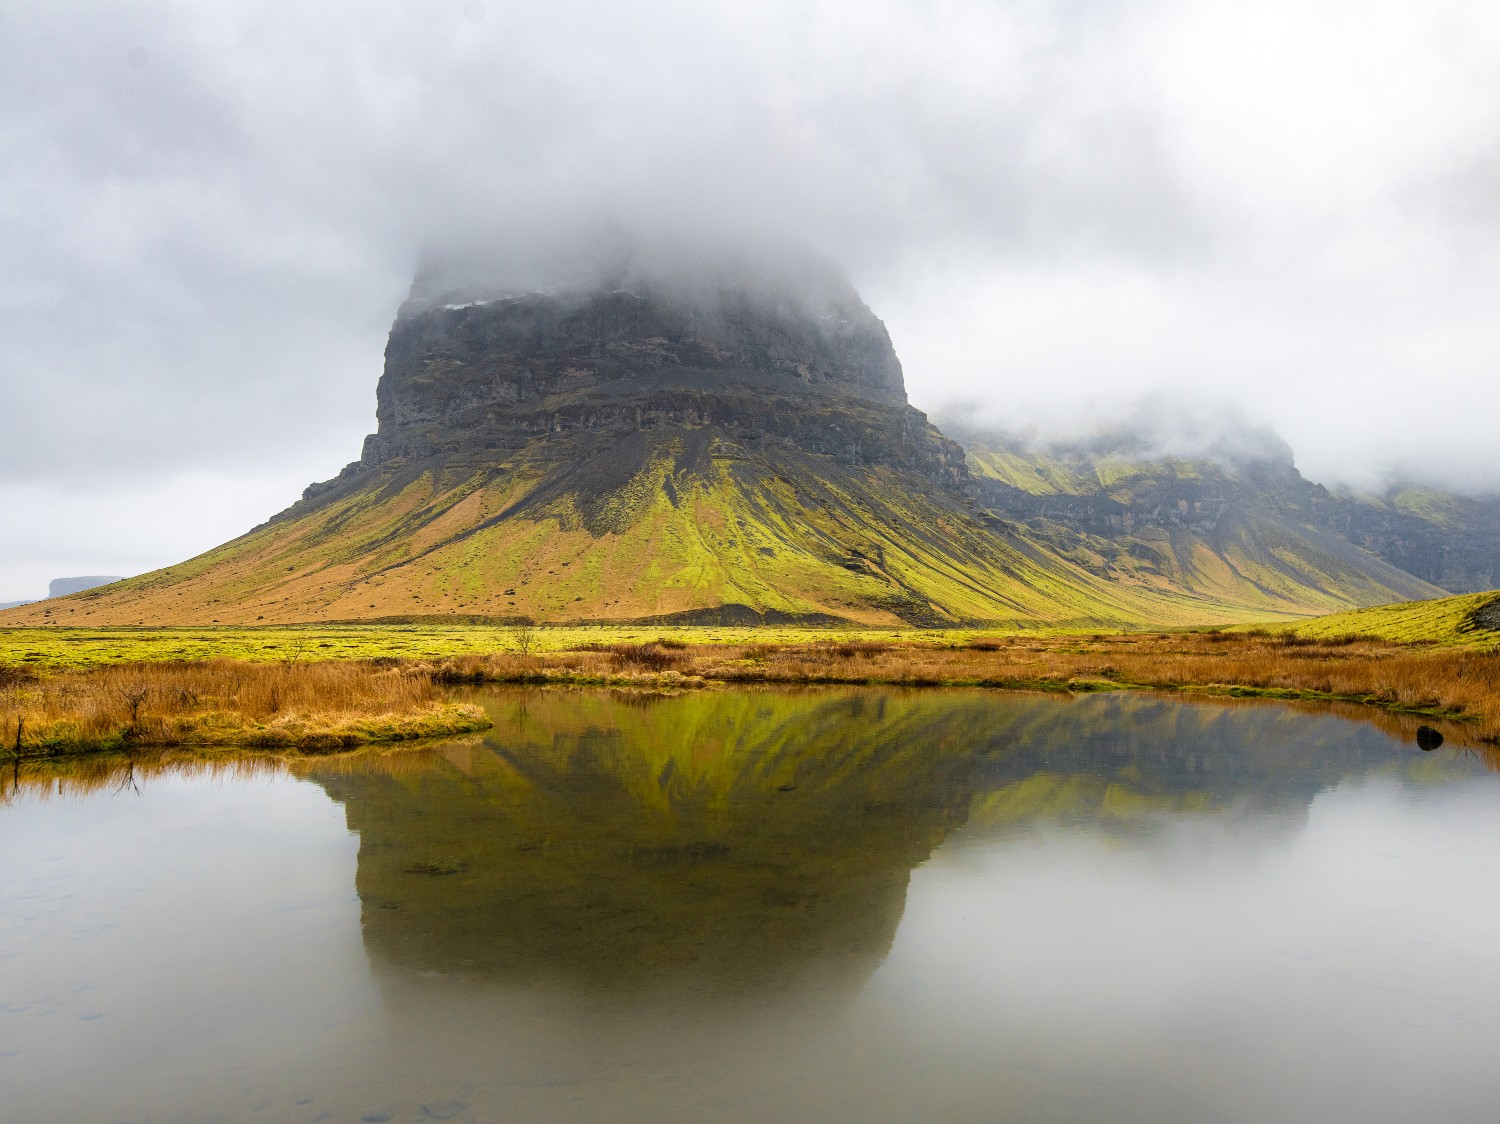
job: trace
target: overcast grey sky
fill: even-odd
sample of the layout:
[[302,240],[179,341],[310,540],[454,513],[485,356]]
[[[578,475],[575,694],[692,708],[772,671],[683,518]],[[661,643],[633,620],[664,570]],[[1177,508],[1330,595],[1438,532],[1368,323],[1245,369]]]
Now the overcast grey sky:
[[840,261],[892,332],[918,407],[973,403],[999,424],[1074,429],[1150,392],[1228,400],[1280,431],[1312,478],[1372,484],[1393,468],[1474,489],[1500,487],[1500,5],[1455,0],[922,2],[910,0],[653,0],[635,3],[475,0],[124,3],[0,2],[0,587],[0,600],[39,595],[53,575],[134,572],[175,561],[248,529],[354,458],[370,428],[385,334],[424,244],[475,228],[539,234],[591,221],[679,221],[700,230],[780,229]]

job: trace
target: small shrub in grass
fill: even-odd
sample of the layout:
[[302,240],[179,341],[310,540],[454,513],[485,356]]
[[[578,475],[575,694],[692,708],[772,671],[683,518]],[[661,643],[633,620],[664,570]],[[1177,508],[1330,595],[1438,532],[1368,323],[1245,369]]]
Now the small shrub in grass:
[[845,641],[832,644],[828,647],[829,654],[839,659],[851,659],[859,657],[870,659],[891,650],[892,646],[888,644],[871,641]]
[[1320,641],[1309,637],[1305,637],[1289,632],[1278,633],[1274,638],[1275,642],[1281,646],[1291,648],[1309,647],[1318,645]]
[[0,663],[0,690],[24,685],[36,681],[36,675],[28,669],[17,665]]
[[476,661],[448,661],[433,669],[431,676],[433,682],[442,685],[482,684],[486,678],[484,666]]
[[637,645],[618,645],[611,648],[613,661],[616,667],[621,669],[630,668],[656,672],[661,672],[674,668],[683,662],[684,657],[678,652],[664,647],[656,642]]

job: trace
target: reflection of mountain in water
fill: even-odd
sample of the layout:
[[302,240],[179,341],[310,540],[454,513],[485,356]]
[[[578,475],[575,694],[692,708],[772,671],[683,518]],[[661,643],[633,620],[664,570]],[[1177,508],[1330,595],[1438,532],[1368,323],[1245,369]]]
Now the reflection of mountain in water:
[[[519,982],[559,976],[593,984],[621,985],[670,974],[696,986],[725,991],[792,982],[813,963],[826,972],[844,964],[861,977],[882,960],[901,916],[908,874],[964,816],[974,758],[962,753],[936,753],[928,709],[872,695],[798,696],[728,692],[631,704],[606,696],[543,694],[497,706],[497,727],[483,745],[359,764],[349,773],[311,772],[347,809],[349,826],[361,834],[358,881],[371,957],[419,971],[496,976]],[[956,722],[947,743],[960,744]]]
[[989,832],[1057,820],[1137,828],[1164,813],[1194,812],[1253,801],[1259,811],[1284,809],[1295,824],[1317,790],[1355,773],[1413,757],[1399,743],[1369,727],[1280,707],[1185,704],[1136,695],[1070,699],[975,692],[723,691],[644,700],[579,692],[496,692],[485,696],[497,725],[482,744],[310,763],[300,768],[346,806],[349,827],[361,835],[358,874],[365,942],[375,964],[401,972],[629,989],[652,982],[726,994],[817,979],[859,981],[883,959],[901,916],[910,871],[971,815]]

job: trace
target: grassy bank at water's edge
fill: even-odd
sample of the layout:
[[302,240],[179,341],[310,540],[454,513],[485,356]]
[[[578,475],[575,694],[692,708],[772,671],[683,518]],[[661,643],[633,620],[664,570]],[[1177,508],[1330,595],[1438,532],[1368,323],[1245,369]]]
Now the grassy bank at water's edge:
[[790,645],[693,646],[670,640],[638,644],[595,645],[580,651],[523,657],[509,654],[457,657],[444,661],[436,673],[449,682],[516,682],[689,688],[721,683],[836,684],[886,684],[904,686],[960,686],[1080,692],[1142,688],[1230,696],[1353,703],[1460,724],[1473,739],[1500,744],[1500,653],[1472,649],[1398,645],[1347,637],[1318,642],[1285,634],[1205,632],[1074,636],[981,636],[962,642],[836,640]]
[[[901,686],[959,686],[1080,692],[1140,688],[1230,696],[1353,703],[1453,724],[1469,739],[1500,744],[1500,654],[1471,647],[1396,644],[1348,636],[1317,640],[1284,633],[1195,632],[1109,635],[844,633],[779,642],[771,637],[786,630],[653,630],[589,630],[494,631],[507,647],[419,657],[227,660],[132,663],[95,651],[93,667],[8,663],[0,673],[0,745],[11,750],[18,726],[23,754],[63,753],[139,745],[259,746],[324,749],[385,740],[432,736],[484,728],[481,714],[450,700],[447,687],[490,682],[564,686],[590,685],[659,691],[737,684],[885,684]],[[759,638],[752,643],[713,634],[744,632]],[[678,638],[696,632],[697,644]]]
[[243,747],[319,750],[457,734],[486,728],[490,724],[479,708],[451,701],[430,673],[393,666],[340,662],[282,665],[216,660],[203,662],[147,663],[37,673],[10,665],[0,665],[0,756],[46,756],[150,746]]

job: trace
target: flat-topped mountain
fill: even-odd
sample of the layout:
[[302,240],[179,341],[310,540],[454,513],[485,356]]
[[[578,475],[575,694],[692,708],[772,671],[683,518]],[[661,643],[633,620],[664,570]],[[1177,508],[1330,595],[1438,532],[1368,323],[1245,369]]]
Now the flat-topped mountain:
[[345,475],[392,462],[434,457],[487,463],[522,451],[541,438],[559,450],[617,440],[637,432],[675,428],[726,431],[746,443],[788,444],[855,463],[877,463],[912,468],[954,485],[964,480],[963,453],[907,405],[901,366],[883,325],[847,286],[826,285],[815,295],[780,297],[741,286],[682,296],[643,280],[626,289],[520,294],[469,301],[415,296],[405,304],[392,329],[377,395],[378,431],[367,438],[362,457]]
[[[993,473],[907,403],[901,366],[884,326],[836,271],[802,261],[782,272],[730,259],[676,274],[626,262],[540,290],[439,269],[420,275],[392,327],[377,393],[377,426],[356,462],[247,535],[188,562],[66,599],[9,611],[5,623],[260,623],[522,616],[547,621],[775,621],[1083,626],[1180,624],[1298,615],[1437,594],[1438,589],[1346,542],[1291,536],[1272,571],[1252,573],[1199,555],[1193,567],[1103,566],[1073,538],[1030,526],[1028,513],[992,495]],[[1295,556],[1311,542],[1313,560]]]

